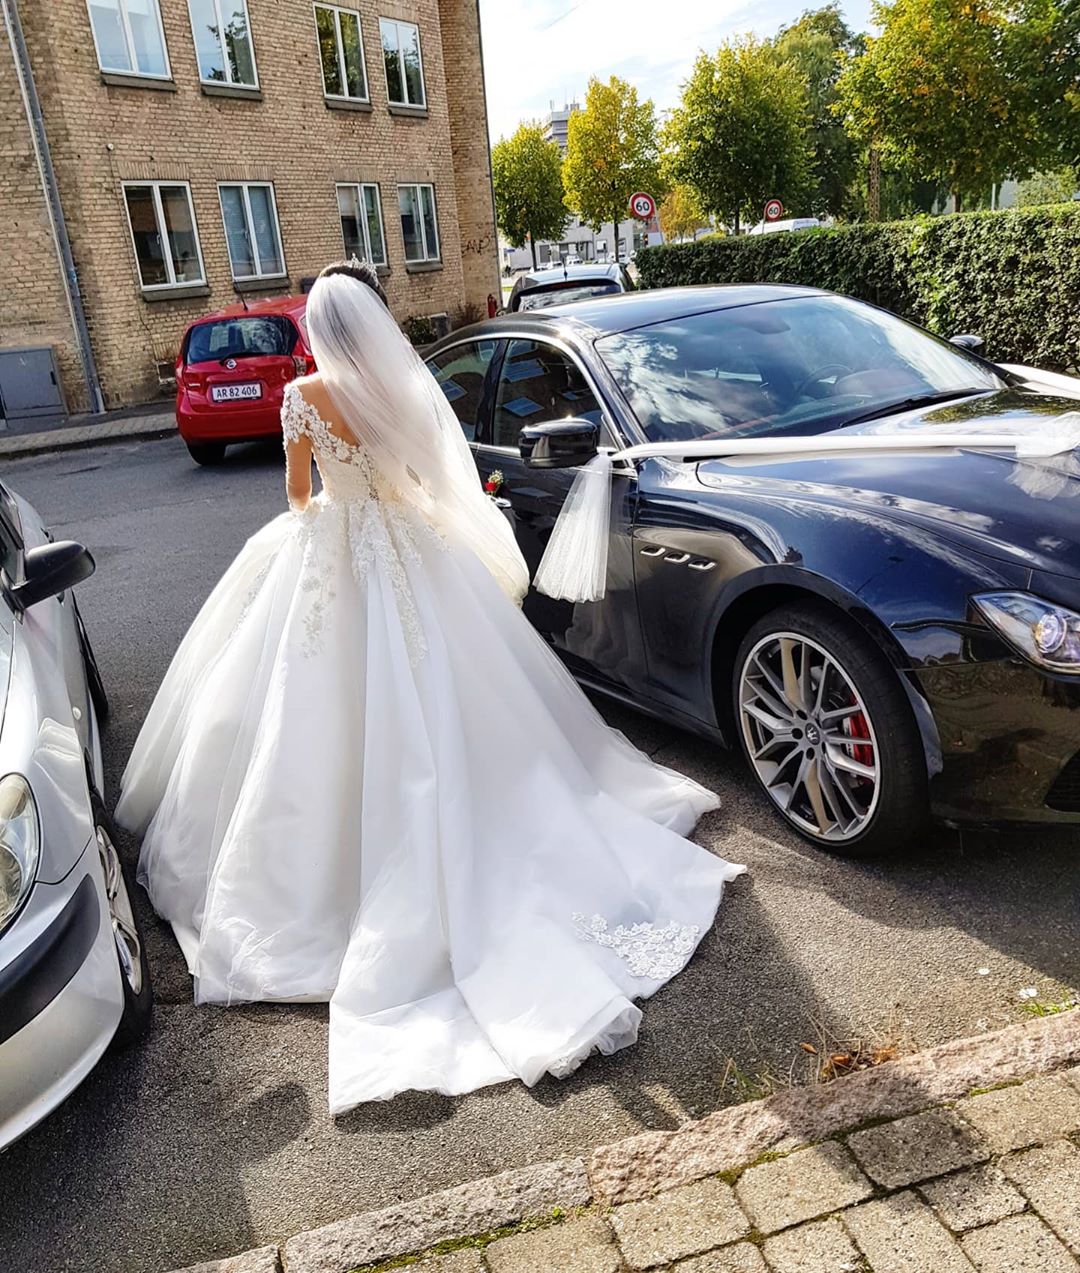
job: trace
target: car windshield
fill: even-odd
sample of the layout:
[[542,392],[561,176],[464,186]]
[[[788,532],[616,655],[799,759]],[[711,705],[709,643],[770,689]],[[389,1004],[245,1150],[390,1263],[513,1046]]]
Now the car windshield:
[[844,297],[802,296],[677,318],[597,340],[595,346],[627,398],[647,437],[653,441],[744,437],[786,432],[813,433],[840,427],[889,409],[1000,389],[1004,384],[986,364],[892,315]]
[[519,310],[528,310],[547,307],[596,296],[619,292],[620,286],[613,281],[562,286],[522,293],[520,297]]
[[284,355],[291,353],[297,338],[296,330],[289,318],[279,315],[252,315],[207,321],[192,328],[188,338],[185,362],[188,364],[232,358]]

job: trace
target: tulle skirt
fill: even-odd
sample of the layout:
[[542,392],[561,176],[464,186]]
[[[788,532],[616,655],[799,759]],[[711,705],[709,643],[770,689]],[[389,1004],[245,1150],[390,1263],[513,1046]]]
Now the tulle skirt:
[[193,975],[198,1002],[330,1001],[330,1105],[334,1113],[411,1088],[455,1094],[513,1078],[533,1085],[543,1074],[567,1075],[592,1051],[611,1052],[635,1041],[644,1000],[682,968],[713,921],[725,882],[742,871],[683,838],[717,799],[699,785],[650,761],[603,721],[568,673],[475,557],[375,503],[345,505],[322,497],[305,514],[283,514],[250,539],[205,604],[176,653],[125,770],[117,819],[144,836],[138,874],[157,911],[172,924]]

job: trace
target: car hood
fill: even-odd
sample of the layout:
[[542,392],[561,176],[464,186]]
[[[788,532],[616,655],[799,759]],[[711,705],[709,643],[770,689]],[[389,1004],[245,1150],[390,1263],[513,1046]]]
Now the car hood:
[[2,734],[3,725],[9,692],[10,674],[14,637],[14,630],[13,623],[6,623],[7,615],[0,615],[0,734]]
[[[956,542],[963,542],[983,554],[1048,572],[1080,576],[1080,450],[1046,458],[1020,460],[1008,453],[930,450],[925,452],[834,453],[820,456],[794,454],[762,461],[755,457],[701,462],[697,467],[697,481],[707,488],[771,494],[790,502],[794,498],[873,509],[886,518],[917,522]],[[838,436],[891,432],[1032,434],[1080,406],[1077,401],[1014,387],[997,393],[903,413],[834,432]]]

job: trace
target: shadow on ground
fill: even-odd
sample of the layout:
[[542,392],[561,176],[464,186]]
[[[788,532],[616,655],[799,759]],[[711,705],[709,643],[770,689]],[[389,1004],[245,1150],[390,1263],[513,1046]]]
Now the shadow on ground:
[[[0,1158],[0,1268],[32,1273],[92,1269],[97,1273],[155,1273],[238,1251],[347,1215],[513,1167],[589,1149],[645,1128],[667,1128],[728,1102],[813,1077],[815,1064],[799,1043],[869,1034],[919,1047],[1019,1020],[1018,989],[1033,985],[1046,1000],[1080,980],[1077,836],[1039,831],[999,835],[938,832],[887,863],[834,859],[797,840],[762,803],[734,757],[620,708],[604,707],[607,718],[660,760],[718,789],[724,804],[697,829],[702,844],[751,870],[729,887],[713,930],[683,975],[648,1002],[640,1041],[630,1052],[592,1060],[567,1081],[495,1087],[456,1100],[414,1093],[331,1120],[326,1109],[326,1008],[319,1006],[207,1008],[192,1005],[190,980],[171,934],[139,897],[159,1004],[152,1035],[135,1051],[108,1057],[64,1106]],[[282,508],[282,469],[276,449],[242,448],[219,469],[198,470],[175,439],[24,461],[12,466],[11,479],[59,530],[92,544],[100,566],[79,597],[115,705],[104,745],[111,796],[151,697],[186,626],[245,538]],[[123,855],[133,862],[137,846],[123,838]]]

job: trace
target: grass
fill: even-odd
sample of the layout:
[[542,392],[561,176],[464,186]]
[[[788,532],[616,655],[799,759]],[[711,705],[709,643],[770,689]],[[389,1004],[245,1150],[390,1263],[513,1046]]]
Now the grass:
[[795,1080],[792,1075],[782,1076],[766,1064],[754,1070],[743,1069],[734,1058],[729,1057],[726,1062],[720,1083],[722,1091],[732,1096],[734,1103],[741,1104],[763,1099],[786,1087],[795,1086]]
[[819,1019],[812,1018],[810,1022],[814,1037],[813,1042],[800,1043],[800,1048],[816,1059],[817,1066],[815,1080],[819,1083],[827,1083],[845,1075],[877,1067],[897,1058],[917,1052],[921,1045],[910,1019],[900,1017],[895,1006],[876,1024],[868,1024],[861,1032],[840,1035]]
[[974,1087],[968,1091],[967,1097],[972,1097],[986,1094],[994,1091],[1003,1090],[1008,1088],[1022,1085],[1026,1080],[1018,1078],[1003,1081],[985,1086],[980,1086]]
[[1045,1017],[1059,1014],[1074,1009],[1078,1006],[1077,1000],[1071,996],[1058,1002],[1046,1001],[1038,999],[1030,999],[1022,1002],[1021,1009],[1025,1014],[1034,1017]]
[[[730,1056],[725,1061],[719,1086],[732,1103],[741,1104],[766,1098],[788,1088],[830,1082],[841,1076],[876,1067],[896,1058],[918,1051],[920,1046],[909,1019],[901,1020],[892,1009],[878,1026],[870,1026],[860,1035],[840,1036],[818,1018],[808,1019],[808,1033],[813,1041],[799,1041],[793,1050],[792,1058],[786,1070],[781,1070],[766,1060],[747,1065]],[[748,1038],[749,1046],[756,1051],[753,1038]]]
[[529,1217],[517,1223],[499,1227],[483,1233],[445,1240],[425,1250],[396,1257],[383,1262],[361,1266],[351,1273],[387,1273],[417,1265],[424,1261],[459,1251],[472,1249],[481,1250],[500,1239],[551,1227],[586,1213],[590,1208],[582,1207],[567,1210],[557,1207],[545,1215]]

